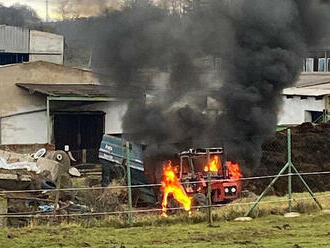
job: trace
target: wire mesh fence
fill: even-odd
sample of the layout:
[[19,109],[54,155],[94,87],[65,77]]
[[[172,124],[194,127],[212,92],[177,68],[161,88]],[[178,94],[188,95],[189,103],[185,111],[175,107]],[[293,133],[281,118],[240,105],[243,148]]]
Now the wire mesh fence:
[[[132,209],[129,208],[128,199],[128,186],[114,183],[107,187],[83,188],[57,189],[52,190],[14,191],[2,191],[1,194],[6,196],[6,200],[8,203],[8,213],[1,215],[1,218],[6,218],[9,223],[13,225],[21,225],[35,219],[41,219],[44,221],[69,221],[80,220],[88,218],[94,218],[98,219],[110,216],[116,217],[116,220],[127,224],[128,218],[128,214],[132,213],[135,223],[144,222],[146,217],[160,219],[162,211],[161,202],[146,206],[135,204]],[[256,199],[257,195],[252,192],[247,192],[243,190],[240,195],[235,201],[200,205],[193,204],[191,214],[185,211],[180,204],[172,205],[168,207],[169,216],[184,216],[187,218],[199,218],[206,221],[208,215],[206,209],[212,207],[212,212],[216,219],[232,219],[235,217],[243,216]],[[270,192],[268,197],[261,201],[259,206],[252,212],[251,216],[255,217],[270,214],[281,214],[288,211],[288,199],[285,197],[279,197]],[[313,201],[309,194],[303,191],[305,193],[294,193],[292,197],[293,201],[293,210],[303,213],[316,210],[317,206]],[[254,183],[263,181],[268,182],[277,175],[268,175],[257,177],[245,177],[241,178],[242,183]],[[315,195],[324,208],[328,207],[330,202],[330,191],[326,192],[316,192]],[[159,183],[151,185],[132,185],[132,189],[143,188],[150,188],[155,189],[160,187]],[[311,177],[320,176],[319,172],[303,174],[305,179]],[[330,173],[325,171],[321,174],[329,179]],[[279,180],[283,179],[287,180],[288,174],[284,174]],[[56,194],[60,194],[58,203],[56,203]],[[293,178],[297,177],[297,174],[293,173]],[[213,179],[212,183],[220,182]],[[198,182],[190,182],[193,184]]]
[[[23,190],[0,191],[2,202],[6,202],[8,211],[0,214],[1,219],[6,219],[10,224],[17,225],[36,219],[42,219],[46,221],[80,220],[87,218],[103,219],[110,216],[124,223],[128,221],[128,216],[132,215],[135,223],[142,222],[147,218],[161,219],[162,207],[161,202],[162,198],[161,183],[157,182],[151,184],[129,185],[126,179],[127,173],[121,179],[113,180],[109,186],[105,187],[98,186],[90,187],[75,183],[69,187],[57,189]],[[288,136],[287,131],[278,132],[275,136],[265,138],[262,150],[262,156],[259,164],[243,170],[243,175],[239,180],[243,188],[238,194],[236,199],[224,202],[213,202],[201,205],[193,203],[191,208],[192,213],[184,211],[180,204],[172,204],[167,207],[170,216],[185,216],[185,218],[198,218],[205,221],[208,217],[208,209],[212,208],[212,214],[215,219],[230,219],[245,215],[257,198],[278,175],[279,171],[288,163],[290,153],[293,164],[313,192],[323,208],[328,208],[330,201],[330,172],[329,161],[326,153],[329,149],[329,138],[324,138],[323,143],[316,145],[311,139],[311,134],[301,136],[300,130],[292,130],[292,141],[288,143]],[[267,214],[280,214],[289,211],[287,194],[289,193],[289,177],[291,177],[292,191],[291,202],[293,211],[304,212],[313,211],[318,208],[306,189],[306,187],[299,178],[298,173],[292,169],[291,173],[285,170],[278,178],[277,182],[272,186],[267,194],[267,198],[260,201],[259,205],[251,212],[249,216],[261,216]],[[223,179],[212,179],[211,180],[180,182],[184,189],[189,185],[204,183],[227,183],[234,179],[227,178]],[[155,196],[155,202],[151,204],[146,204],[140,201],[141,189],[149,189]],[[132,199],[128,195],[129,189],[132,189]],[[100,181],[102,176],[98,175]]]

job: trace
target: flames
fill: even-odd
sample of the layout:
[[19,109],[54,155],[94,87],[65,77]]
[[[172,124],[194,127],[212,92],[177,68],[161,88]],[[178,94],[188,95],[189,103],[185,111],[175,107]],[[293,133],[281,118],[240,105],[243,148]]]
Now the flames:
[[[161,183],[161,189],[163,194],[162,203],[162,216],[167,217],[167,213],[168,201],[169,196],[172,195],[173,197],[180,205],[183,208],[191,214],[192,198],[188,196],[185,190],[182,186],[177,176],[178,170],[177,172],[178,166],[173,166],[170,160],[163,168],[163,179]],[[237,182],[238,187],[240,187],[240,178],[242,178],[242,174],[238,163],[234,163],[230,161],[226,161],[226,169],[227,173],[224,176],[225,179],[231,179]],[[214,173],[218,173],[221,168],[221,161],[219,155],[215,155],[210,158],[210,162],[204,167],[204,171],[207,172],[209,171]]]
[[192,202],[191,198],[187,195],[185,191],[181,185],[176,175],[176,169],[177,167],[172,166],[171,160],[170,162],[169,160],[168,164],[163,167],[163,177],[164,177],[161,183],[162,185],[163,198],[162,201],[162,216],[167,217],[166,211],[167,213],[168,198],[170,194],[172,194],[174,199],[187,211],[190,211]]
[[231,179],[238,179],[242,178],[242,175],[239,164],[238,163],[234,163],[230,161],[227,161],[227,166],[229,173],[230,180]]
[[211,157],[210,160],[209,164],[208,164],[204,167],[204,171],[206,172],[210,171],[211,172],[218,172],[219,168],[220,170],[220,166],[221,162],[220,159],[218,155],[215,155]]

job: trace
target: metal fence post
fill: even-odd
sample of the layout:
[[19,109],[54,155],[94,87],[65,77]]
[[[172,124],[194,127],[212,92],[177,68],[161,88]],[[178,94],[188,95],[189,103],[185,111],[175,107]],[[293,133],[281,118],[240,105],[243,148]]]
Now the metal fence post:
[[315,196],[314,194],[308,185],[298,171],[294,165],[292,165],[292,167],[307,190],[315,202],[321,210],[323,209],[322,206]]
[[268,192],[271,188],[281,176],[285,171],[288,167],[288,162],[281,170],[279,173],[272,181],[267,187],[256,200],[253,204],[248,210],[245,214],[244,216],[246,217],[250,215],[250,214],[258,204],[261,200]]
[[288,195],[289,212],[291,212],[292,208],[292,169],[295,171],[299,178],[302,182],[320,209],[322,209],[322,206],[315,196],[314,194],[300,174],[292,162],[292,158],[291,139],[291,130],[289,129],[287,130],[288,138],[287,136],[288,150],[288,161],[284,167],[283,167],[279,173],[272,181],[256,200],[255,200],[251,206],[247,211],[244,216],[246,217],[250,215],[250,214],[258,204],[265,195],[280,177],[288,168]]
[[207,154],[208,166],[208,168],[209,166],[207,175],[208,183],[208,189],[207,193],[208,205],[208,222],[211,227],[213,225],[212,210],[212,206],[211,208],[212,202],[212,198],[211,194],[212,190],[211,185],[211,180],[210,163],[210,155],[209,150],[207,150]]
[[130,160],[130,143],[128,142],[126,142],[126,162],[127,176],[128,194],[128,203],[129,207],[128,220],[129,225],[133,225],[132,205],[132,194],[131,181],[131,177]]
[[292,165],[291,148],[291,131],[289,128],[287,131],[287,142],[288,150],[287,148],[288,154],[288,209],[290,213],[292,210],[292,176],[291,174],[292,170]]

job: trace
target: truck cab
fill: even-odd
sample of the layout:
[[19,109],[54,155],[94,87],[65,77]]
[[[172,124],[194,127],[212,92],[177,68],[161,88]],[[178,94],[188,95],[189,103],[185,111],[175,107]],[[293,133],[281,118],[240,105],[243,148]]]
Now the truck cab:
[[238,198],[241,190],[241,184],[239,179],[232,172],[232,163],[225,160],[224,149],[220,147],[214,148],[192,149],[182,152],[178,154],[180,160],[180,164],[178,172],[178,177],[184,188],[187,194],[192,196],[202,206],[206,200],[207,190],[208,174],[210,174],[212,191],[211,195],[212,203],[224,203]]

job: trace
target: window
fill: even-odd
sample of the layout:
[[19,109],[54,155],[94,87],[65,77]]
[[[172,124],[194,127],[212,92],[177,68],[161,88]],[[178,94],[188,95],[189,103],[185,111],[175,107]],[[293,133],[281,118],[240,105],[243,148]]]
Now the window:
[[314,59],[312,58],[306,58],[305,65],[305,71],[308,72],[313,72],[314,68]]
[[300,99],[303,100],[307,99],[307,96],[301,96]]
[[318,71],[320,72],[324,72],[326,68],[325,62],[326,62],[325,58],[319,58],[318,61]]
[[305,111],[305,122],[309,122],[318,123],[321,121],[322,121],[323,113],[323,111]]
[[289,99],[293,99],[293,96],[291,95],[286,95],[286,98]]
[[315,100],[322,100],[323,98],[323,96],[317,96],[316,95]]

